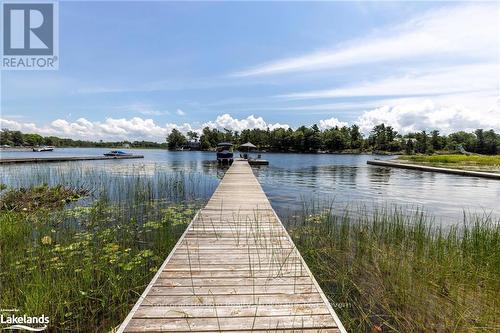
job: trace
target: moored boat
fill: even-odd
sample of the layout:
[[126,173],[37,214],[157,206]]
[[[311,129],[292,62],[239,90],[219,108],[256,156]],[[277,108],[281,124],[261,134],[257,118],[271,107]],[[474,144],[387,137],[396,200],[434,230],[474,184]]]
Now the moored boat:
[[40,152],[53,151],[54,149],[54,147],[52,146],[43,146],[39,147],[33,147],[33,152]]
[[228,142],[222,142],[217,145],[217,159],[218,163],[225,164],[232,164],[233,160],[233,152],[232,150],[233,144]]
[[104,156],[116,157],[117,156],[132,156],[132,154],[124,152],[125,151],[117,150],[113,150],[107,153],[104,153]]

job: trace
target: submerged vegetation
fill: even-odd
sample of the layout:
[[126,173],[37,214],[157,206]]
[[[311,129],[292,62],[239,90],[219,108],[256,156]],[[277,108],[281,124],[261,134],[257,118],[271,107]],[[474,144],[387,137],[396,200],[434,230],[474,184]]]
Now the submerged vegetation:
[[163,208],[153,203],[148,203],[148,210],[155,213],[140,217],[148,222],[139,225],[136,218],[125,213],[124,208],[98,202],[90,207],[77,207],[53,213],[47,211],[29,212],[0,212],[0,260],[2,268],[0,275],[1,296],[0,300],[3,307],[22,309],[23,313],[34,315],[44,314],[50,317],[50,329],[60,331],[108,331],[120,323],[175,244],[194,214],[195,209],[191,206],[177,205]]
[[88,195],[89,191],[82,189],[75,189],[67,187],[61,185],[53,187],[49,187],[46,183],[41,185],[28,188],[12,189],[3,194],[0,198],[0,210],[15,211],[33,211],[40,208],[47,209],[61,208],[68,203],[79,199]]
[[[101,172],[91,169],[57,166],[45,169],[35,165],[28,168],[10,170],[9,187],[2,185],[0,189],[0,268],[0,309],[18,309],[22,315],[47,315],[50,319],[49,327],[51,331],[86,332],[102,332],[109,331],[121,323],[193,217],[205,194],[203,190],[209,191],[213,184],[200,184],[198,177],[177,173],[170,173],[159,170],[113,170],[117,173]],[[25,171],[30,173],[31,177],[25,177]],[[55,181],[65,185],[55,185]]]
[[332,305],[349,332],[387,331],[406,332],[450,332],[493,331],[498,329],[500,294],[500,221],[493,221],[488,216],[471,218],[460,225],[445,229],[438,226],[421,212],[409,216],[399,209],[384,209],[370,213],[363,211],[351,218],[347,212],[341,217],[328,210],[306,208],[302,214],[291,221],[290,233],[296,244],[322,288],[331,301]]

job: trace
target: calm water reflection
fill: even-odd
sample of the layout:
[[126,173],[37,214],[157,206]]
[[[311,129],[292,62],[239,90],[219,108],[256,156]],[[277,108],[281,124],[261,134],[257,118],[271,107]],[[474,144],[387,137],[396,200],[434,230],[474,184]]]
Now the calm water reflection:
[[[278,213],[284,214],[300,206],[303,200],[315,199],[327,202],[333,201],[335,206],[341,208],[348,207],[398,205],[410,210],[415,209],[424,209],[445,222],[454,222],[462,217],[464,213],[483,213],[500,216],[500,181],[400,169],[394,169],[367,165],[366,161],[374,157],[369,155],[273,154],[263,154],[270,162],[269,166],[254,167],[255,173]],[[58,168],[73,169],[88,169],[120,176],[126,176],[131,174],[154,175],[161,173],[181,173],[199,178],[196,183],[204,188],[198,192],[205,198],[209,197],[225,171],[214,162],[214,154],[207,152],[169,152],[161,150],[130,150],[137,154],[143,154],[146,159],[107,161],[91,161],[62,163],[1,166],[1,182],[18,186],[30,184],[32,173],[46,173],[47,169],[54,170]],[[109,149],[59,149],[53,152],[42,153],[22,152],[2,152],[1,157],[26,156],[64,156],[101,154]],[[58,173],[54,172],[50,177],[55,183]],[[379,159],[388,159],[388,156],[380,156]]]

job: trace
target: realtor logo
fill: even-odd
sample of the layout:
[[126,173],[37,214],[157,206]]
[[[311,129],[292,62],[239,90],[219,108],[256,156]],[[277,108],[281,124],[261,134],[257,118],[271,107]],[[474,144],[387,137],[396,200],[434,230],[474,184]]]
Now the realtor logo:
[[36,69],[58,69],[58,18],[57,3],[29,3],[17,2],[15,3],[3,3],[2,9],[3,29],[2,38],[3,50],[2,69],[13,69],[17,70]]

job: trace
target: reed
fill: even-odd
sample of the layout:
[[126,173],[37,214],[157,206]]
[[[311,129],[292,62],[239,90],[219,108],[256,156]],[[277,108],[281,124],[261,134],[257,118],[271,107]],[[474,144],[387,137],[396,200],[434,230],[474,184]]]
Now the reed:
[[[186,173],[171,173],[156,169],[143,173],[113,173],[80,167],[67,171],[64,166],[46,167],[35,167],[28,168],[32,174],[26,178],[26,168],[3,170],[2,179],[8,186],[2,186],[0,217],[0,309],[17,309],[28,316],[44,314],[50,318],[49,326],[52,331],[93,332],[110,330],[120,324],[175,244],[214,185],[210,183],[200,184],[201,177]],[[58,203],[59,198],[65,202]]]
[[406,160],[416,162],[432,163],[457,164],[473,165],[492,166],[496,166],[500,165],[500,156],[496,155],[491,156],[481,155],[459,155],[449,154],[441,155],[438,154],[434,155],[404,155],[397,158],[401,160]]
[[492,219],[488,216],[464,216],[464,220],[454,227],[442,227],[422,211],[409,214],[398,208],[382,208],[369,212],[364,209],[353,209],[338,213],[329,206],[315,205],[305,205],[303,212],[287,219],[291,236],[348,331],[352,332],[381,331],[413,332],[424,331],[446,332],[465,331],[493,331],[498,329],[500,294],[500,221]]

